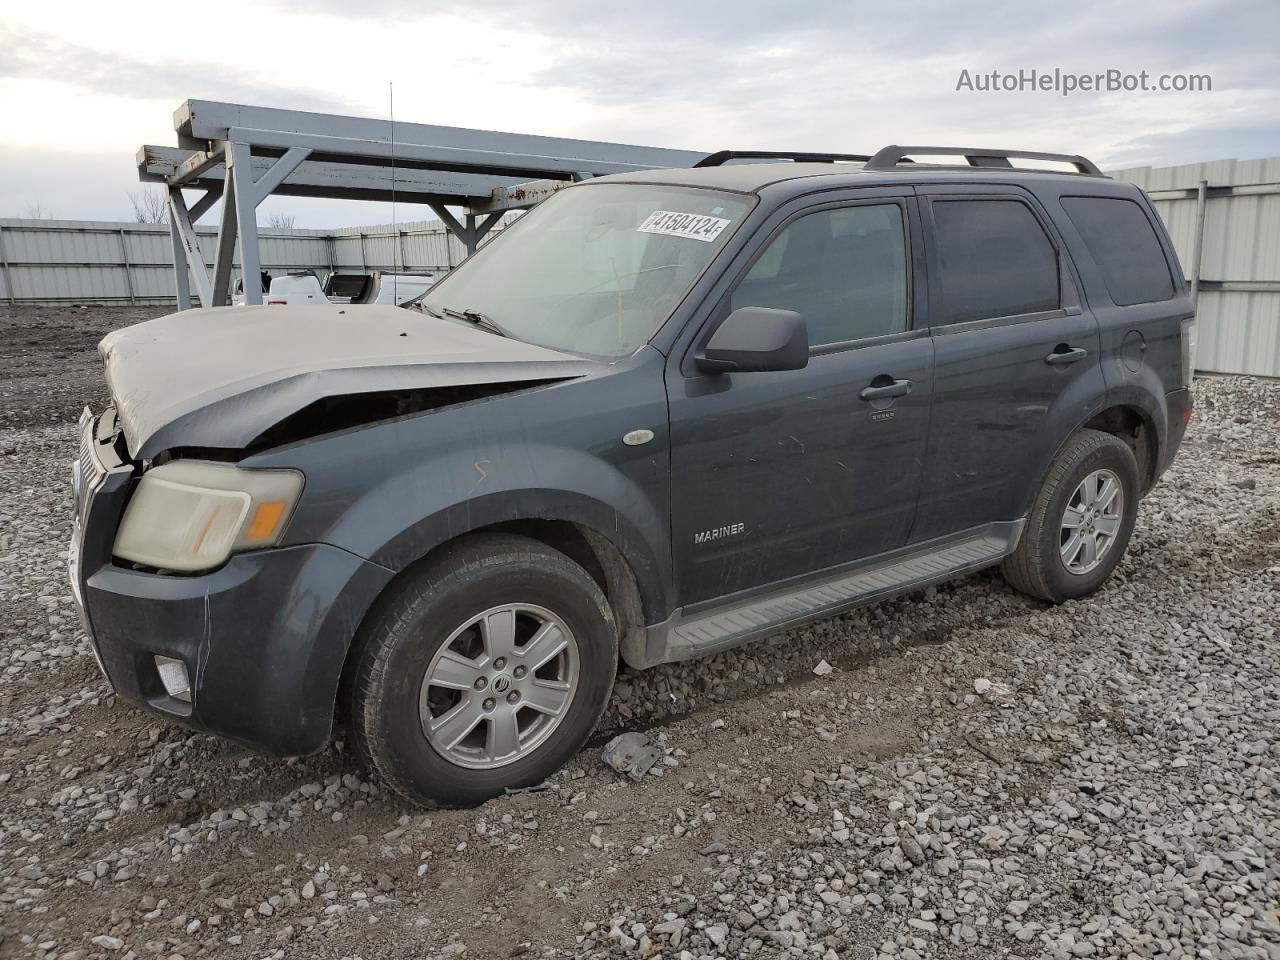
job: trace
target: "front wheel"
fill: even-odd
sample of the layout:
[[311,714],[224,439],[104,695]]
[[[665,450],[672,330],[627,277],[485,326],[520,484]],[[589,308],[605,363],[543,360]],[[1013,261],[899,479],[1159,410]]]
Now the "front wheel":
[[538,784],[557,770],[582,746],[597,722],[611,691],[617,663],[617,632],[608,603],[594,580],[568,557],[530,538],[480,534],[449,548],[399,585],[362,632],[354,666],[349,713],[355,748],[382,780],[411,801],[452,806],[477,804],[510,788]]
[[1034,503],[1017,549],[1004,562],[1001,569],[1007,581],[1019,591],[1055,603],[1092,594],[1111,574],[1124,553],[1135,522],[1139,495],[1139,480],[1136,460],[1130,448],[1115,436],[1095,430],[1081,430],[1068,441],[1055,460]]

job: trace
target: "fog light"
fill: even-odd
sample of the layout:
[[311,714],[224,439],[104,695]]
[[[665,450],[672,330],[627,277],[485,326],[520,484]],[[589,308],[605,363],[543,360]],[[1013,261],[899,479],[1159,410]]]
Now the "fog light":
[[185,663],[181,660],[155,654],[154,660],[161,682],[166,692],[170,697],[187,703],[191,703],[191,693],[189,677]]

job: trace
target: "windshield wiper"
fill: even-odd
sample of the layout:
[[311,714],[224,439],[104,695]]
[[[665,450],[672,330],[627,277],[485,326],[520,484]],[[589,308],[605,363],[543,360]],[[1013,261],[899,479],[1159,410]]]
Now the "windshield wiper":
[[464,321],[497,335],[509,338],[513,338],[510,332],[486,315],[472,309],[459,310],[448,307],[434,307],[423,305],[422,309],[430,315],[440,318],[446,318]]

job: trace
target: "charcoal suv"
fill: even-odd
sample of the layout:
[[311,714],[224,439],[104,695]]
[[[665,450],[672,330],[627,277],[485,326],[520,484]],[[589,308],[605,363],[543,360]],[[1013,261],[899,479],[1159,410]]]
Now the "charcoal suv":
[[1081,158],[1009,151],[893,147],[870,157],[714,154],[695,167],[604,177],[556,192],[408,307],[275,306],[190,310],[110,333],[100,345],[114,405],[82,417],[70,575],[101,670],[120,697],[274,755],[301,755],[324,748],[341,717],[356,749],[385,783],[415,801],[465,805],[547,778],[583,745],[606,705],[620,660],[634,669],[704,655],[843,610],[998,564],[1014,588],[1053,603],[1096,591],[1124,555],[1140,500],[1171,462],[1189,420],[1193,310],[1173,248],[1147,197]]

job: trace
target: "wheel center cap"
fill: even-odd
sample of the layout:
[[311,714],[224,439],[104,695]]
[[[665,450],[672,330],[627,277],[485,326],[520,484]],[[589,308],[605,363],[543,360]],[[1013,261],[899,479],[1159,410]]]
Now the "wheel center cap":
[[498,675],[493,682],[493,689],[498,693],[504,693],[508,691],[512,684],[510,677],[503,675]]

